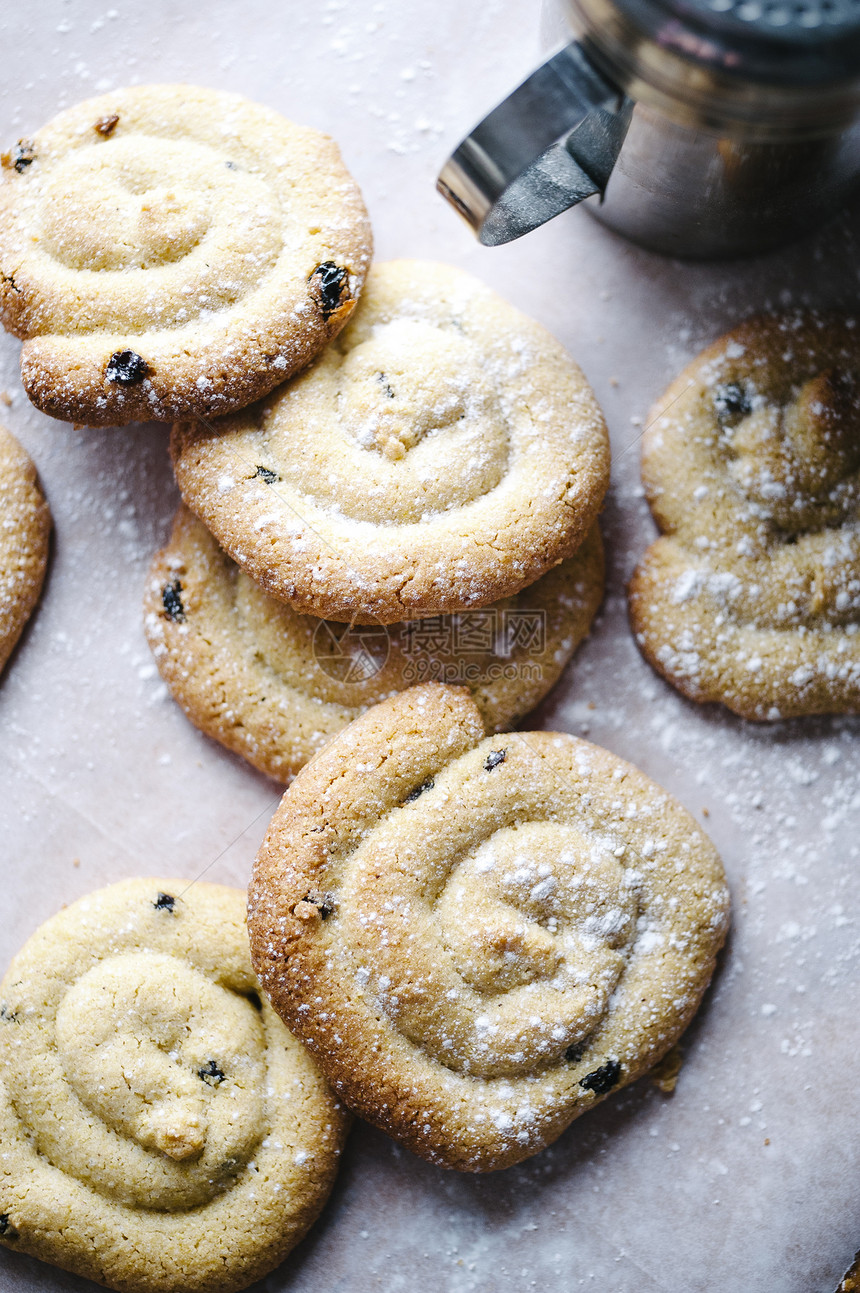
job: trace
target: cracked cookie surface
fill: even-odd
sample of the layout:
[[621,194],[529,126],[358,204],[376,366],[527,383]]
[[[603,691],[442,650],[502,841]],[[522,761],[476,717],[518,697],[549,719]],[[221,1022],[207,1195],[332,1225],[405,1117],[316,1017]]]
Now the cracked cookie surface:
[[517,1163],[553,1141],[574,1118],[645,1071],[667,1052],[697,1009],[727,929],[728,899],[722,865],[711,843],[682,807],[635,768],[596,746],[563,733],[535,732],[486,736],[479,711],[463,689],[429,685],[415,688],[371,709],[325,747],[287,790],[256,861],[249,891],[249,927],[254,965],[274,1006],[312,1049],[347,1104],[433,1163],[466,1170],[489,1170]]
[[306,1232],[328,1196],[346,1131],[346,1116],[309,1055],[262,998],[249,961],[243,891],[198,882],[137,879],[119,883],[83,898],[44,924],[13,960],[0,988],[0,1242],[125,1293],[236,1293],[272,1269]]
[[11,433],[0,425],[0,672],[4,668],[39,598],[47,566],[51,525],[50,511],[38,481],[35,467],[30,457]]
[[374,266],[354,319],[311,368],[254,408],[209,426],[189,421],[175,425],[170,447],[182,496],[227,551],[269,593],[308,614],[350,623],[385,623],[483,606],[520,591],[575,551],[594,522],[608,484],[609,448],[603,416],[581,371],[550,335],[469,275],[441,264],[402,260]]
[[75,105],[3,155],[0,189],[0,310],[5,327],[24,341],[20,369],[27,394],[39,408],[57,418],[95,425],[121,425],[132,421],[222,414],[246,406],[303,366],[338,332],[351,314],[370,258],[371,232],[361,197],[332,140],[239,96],[186,85],[151,85],[121,89]]
[[643,479],[654,516],[663,534],[645,554],[630,583],[630,613],[635,636],[648,661],[679,690],[696,701],[719,701],[747,719],[767,720],[819,713],[860,712],[860,329],[854,321],[803,314],[753,318],[723,337],[691,363],[669,387],[650,416],[643,444]]
[[183,506],[177,515],[169,544],[154,557],[144,602],[146,634],[161,673],[174,696],[195,725],[272,777],[288,781],[326,741],[371,704],[425,679],[466,682],[490,731],[504,728],[534,707],[554,684],[590,627],[603,592],[603,551],[596,524],[575,554],[516,596],[480,610],[383,626],[348,626],[303,615],[266,594],[225,555],[202,524]]

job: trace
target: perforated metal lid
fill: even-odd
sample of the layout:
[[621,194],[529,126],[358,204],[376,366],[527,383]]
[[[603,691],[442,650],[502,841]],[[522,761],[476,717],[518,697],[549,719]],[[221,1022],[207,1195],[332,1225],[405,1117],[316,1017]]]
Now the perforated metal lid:
[[860,0],[614,0],[617,9],[629,17],[642,34],[663,48],[720,71],[724,75],[787,86],[823,86],[852,80],[860,76]]
[[860,30],[860,0],[689,0],[677,6],[678,11],[698,14],[724,28],[807,45],[858,34]]
[[640,101],[685,124],[761,140],[812,137],[848,127],[860,112],[860,0],[559,0],[568,16],[570,29],[595,67],[633,99]]

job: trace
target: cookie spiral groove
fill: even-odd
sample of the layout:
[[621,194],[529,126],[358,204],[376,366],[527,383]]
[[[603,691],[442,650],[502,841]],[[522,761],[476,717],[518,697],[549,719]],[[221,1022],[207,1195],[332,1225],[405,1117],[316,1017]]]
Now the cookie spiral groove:
[[311,368],[265,403],[211,427],[182,422],[174,427],[171,449],[182,496],[234,560],[273,595],[304,612],[335,620],[385,623],[487,604],[521,590],[576,550],[595,519],[608,483],[608,440],[601,412],[582,374],[551,336],[468,275],[442,265],[403,261],[374,266],[355,318]]
[[227,413],[264,394],[311,358],[344,324],[354,305],[370,255],[370,232],[361,199],[331,140],[236,96],[185,86],[147,86],[116,91],[65,111],[27,142],[29,160],[22,166],[16,150],[5,155],[0,188],[0,308],[5,326],[23,339],[22,376],[30,398],[52,415],[102,425],[142,419]]
[[640,646],[651,663],[682,692],[698,701],[720,701],[746,718],[761,719],[860,710],[860,341],[854,321],[794,315],[750,320],[705,350],[670,386],[651,415],[643,449],[643,479],[662,537],[649,549],[633,577],[630,590],[631,618]]
[[728,918],[723,870],[710,842],[681,808],[630,765],[575,737],[542,731],[485,738],[479,713],[462,689],[419,686],[375,707],[329,743],[288,789],[258,856],[248,896],[253,961],[275,1007],[312,1049],[348,1104],[432,1161],[469,1170],[486,1170],[511,1164],[534,1153],[609,1090],[635,1079],[667,1050],[691,1018],[711,974]]
[[[4,1152],[0,1175],[0,1211],[6,1218],[4,1242],[121,1290],[230,1290],[243,1288],[279,1261],[313,1221],[330,1187],[345,1129],[344,1117],[310,1059],[260,997],[248,957],[241,891],[177,881],[135,879],[83,898],[42,927],[15,958],[0,988],[0,1122]],[[63,1199],[74,1212],[74,1227],[63,1226]]]
[[170,542],[152,561],[144,603],[146,634],[163,679],[195,725],[275,779],[289,781],[326,740],[372,704],[418,681],[456,679],[467,682],[490,731],[504,728],[535,706],[553,684],[588,631],[603,592],[603,552],[596,524],[576,554],[518,595],[483,611],[344,632],[344,626],[302,615],[265,593],[223,553],[203,525],[183,506],[177,514]]

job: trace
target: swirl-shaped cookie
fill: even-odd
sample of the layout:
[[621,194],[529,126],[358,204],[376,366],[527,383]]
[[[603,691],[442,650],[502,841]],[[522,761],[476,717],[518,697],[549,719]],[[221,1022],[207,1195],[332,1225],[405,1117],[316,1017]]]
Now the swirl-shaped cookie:
[[267,595],[221,551],[209,532],[186,508],[180,507],[169,544],[154,557],[144,603],[146,633],[160,671],[175,698],[198,727],[272,777],[288,782],[326,740],[371,705],[421,680],[466,682],[490,731],[503,729],[534,707],[556,681],[587,632],[603,594],[603,552],[596,523],[576,554],[516,596],[481,610],[386,626],[353,627],[302,615]]
[[347,1119],[311,1058],[261,997],[249,961],[242,891],[213,885],[161,880],[130,880],[99,891],[67,908],[41,927],[13,961],[0,989],[0,1242],[127,1293],[229,1293],[246,1287],[276,1265],[313,1223],[332,1185]]
[[287,790],[256,861],[248,898],[252,959],[273,1005],[310,1047],[348,1104],[430,1161],[467,1170],[488,1170],[516,1163],[552,1141],[576,1116],[653,1065],[671,1046],[696,1010],[726,933],[728,901],[722,866],[710,842],[682,808],[633,767],[589,743],[550,731],[485,738],[480,713],[463,689],[429,685],[412,689],[371,709],[325,747]]
[[518,592],[575,551],[596,518],[608,481],[609,445],[602,414],[581,372],[549,334],[464,272],[433,263],[403,261],[374,266],[353,321],[311,368],[265,403],[209,427],[194,423],[175,425],[170,445],[183,498],[235,561],[272,595],[304,612],[339,621],[385,623],[483,606]]
[[679,690],[696,701],[720,701],[747,719],[773,719],[806,714],[860,711],[860,330],[853,321],[794,315],[750,320],[716,342],[681,373],[654,408],[644,441],[643,476],[654,516],[664,535],[646,552],[630,586],[631,618],[636,637],[648,661]]
[[5,327],[23,340],[21,376],[30,399],[51,416],[96,425],[118,425],[137,420],[216,415],[244,407],[307,363],[349,318],[369,261],[372,237],[361,197],[331,139],[238,96],[184,85],[156,85],[117,90],[69,109],[4,155],[0,188],[0,311]]
[[10,432],[0,425],[0,671],[5,666],[37,601],[43,585],[47,565],[51,524],[50,511],[39,484],[35,467],[29,456]]

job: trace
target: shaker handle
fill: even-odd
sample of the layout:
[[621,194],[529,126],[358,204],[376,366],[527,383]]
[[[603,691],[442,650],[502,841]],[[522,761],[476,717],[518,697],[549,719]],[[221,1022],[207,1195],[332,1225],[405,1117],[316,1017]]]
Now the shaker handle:
[[492,246],[511,241],[593,194],[602,194],[624,139],[633,105],[622,91],[599,73],[576,42],[572,42],[534,72],[466,137],[442,168],[436,187],[469,223],[483,245]]

